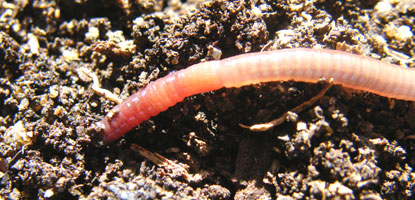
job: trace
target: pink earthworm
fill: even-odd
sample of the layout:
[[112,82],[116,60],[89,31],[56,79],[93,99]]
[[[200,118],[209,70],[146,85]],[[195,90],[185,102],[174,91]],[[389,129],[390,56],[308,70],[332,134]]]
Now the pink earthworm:
[[222,88],[237,87],[264,82],[293,80],[303,82],[316,82],[322,78],[328,79],[333,78],[335,84],[339,84],[345,87],[374,93],[386,97],[405,100],[415,100],[415,84],[411,82],[415,79],[415,73],[413,69],[387,63],[371,58],[335,50],[296,48],[254,53],[249,53],[220,60],[210,61],[193,65],[185,69],[171,73],[166,76],[152,82],[145,87],[129,97],[110,111],[103,120],[99,122],[99,126],[103,128],[103,141],[107,143],[118,139],[134,127],[174,105],[189,96]]

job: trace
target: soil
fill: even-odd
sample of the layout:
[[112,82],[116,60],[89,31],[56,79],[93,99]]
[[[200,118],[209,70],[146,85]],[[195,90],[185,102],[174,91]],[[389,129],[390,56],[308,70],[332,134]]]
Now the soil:
[[[0,199],[261,199],[412,199],[415,195],[415,106],[413,102],[396,100],[335,86],[310,108],[296,114],[295,118],[265,132],[255,133],[242,128],[239,124],[251,125],[272,120],[311,98],[323,88],[322,84],[308,84],[296,82],[282,82],[266,83],[239,88],[223,89],[190,97],[131,131],[121,139],[109,145],[101,145],[89,128],[114,107],[115,103],[94,93],[91,78],[80,73],[80,69],[86,69],[97,75],[101,86],[123,99],[145,86],[151,81],[196,63],[252,52],[299,47],[337,49],[364,55],[395,64],[414,67],[415,47],[415,0],[316,0],[196,1],[163,0],[135,1],[109,0],[6,0],[0,2],[0,100],[2,104],[0,111]],[[137,153],[137,145],[169,161],[167,166],[147,159]]]

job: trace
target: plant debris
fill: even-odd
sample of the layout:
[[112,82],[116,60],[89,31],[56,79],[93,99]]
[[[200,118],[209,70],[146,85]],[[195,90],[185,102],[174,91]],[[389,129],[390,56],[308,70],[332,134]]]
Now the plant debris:
[[[414,125],[415,107],[413,102],[391,100],[368,93],[359,93],[334,85],[310,107],[289,115],[293,120],[259,133],[242,128],[237,124],[258,124],[276,119],[291,109],[306,102],[321,90],[321,83],[276,82],[215,91],[193,96],[147,121],[113,144],[99,145],[91,127],[119,102],[149,83],[172,72],[203,61],[225,58],[249,52],[298,47],[337,49],[353,52],[391,63],[414,67],[415,47],[415,2],[411,0],[353,0],[227,1],[223,0],[201,1],[170,1],[66,0],[32,1],[0,1],[0,100],[3,106],[0,110],[0,196],[5,199],[250,199],[258,198],[275,199],[412,199],[415,195],[415,156]],[[137,154],[137,144],[150,155],[157,155],[184,170],[178,173]],[[97,94],[97,88],[106,91],[103,98]]]

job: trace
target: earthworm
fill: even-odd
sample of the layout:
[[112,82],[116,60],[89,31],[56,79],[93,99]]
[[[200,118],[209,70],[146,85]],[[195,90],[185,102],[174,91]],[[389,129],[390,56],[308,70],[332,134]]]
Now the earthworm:
[[103,141],[107,143],[116,140],[134,127],[174,105],[189,96],[222,88],[236,87],[263,82],[292,80],[303,82],[316,82],[322,78],[328,79],[333,78],[335,84],[339,84],[345,87],[374,93],[386,97],[405,100],[415,100],[415,86],[413,82],[415,73],[413,69],[387,63],[371,58],[335,50],[295,48],[255,53],[249,53],[220,60],[210,61],[196,64],[182,70],[170,73],[166,76],[152,82],[145,87],[129,97],[110,111],[98,125],[102,128]]

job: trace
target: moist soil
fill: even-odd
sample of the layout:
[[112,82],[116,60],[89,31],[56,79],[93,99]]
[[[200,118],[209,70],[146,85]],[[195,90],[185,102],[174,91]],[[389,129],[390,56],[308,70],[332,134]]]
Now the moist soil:
[[[117,104],[95,93],[92,79],[85,72],[97,75],[100,87],[124,99],[152,81],[193,64],[253,52],[296,47],[334,49],[355,53],[407,67],[415,67],[414,60],[415,0],[316,0],[198,1],[160,0],[138,1],[100,0],[2,0],[0,4],[0,132],[0,199],[412,199],[415,195],[415,104],[410,101],[395,100],[360,91],[355,91],[335,85],[321,99],[305,110],[291,115],[289,120],[265,132],[252,132],[240,126],[262,123],[275,119],[314,96],[324,87],[324,83],[309,84],[289,81],[257,84],[238,88],[222,89],[190,97],[143,123],[115,142],[104,146],[93,126]],[[144,157],[136,150],[138,145],[153,155],[164,157],[168,162],[161,164]]]

